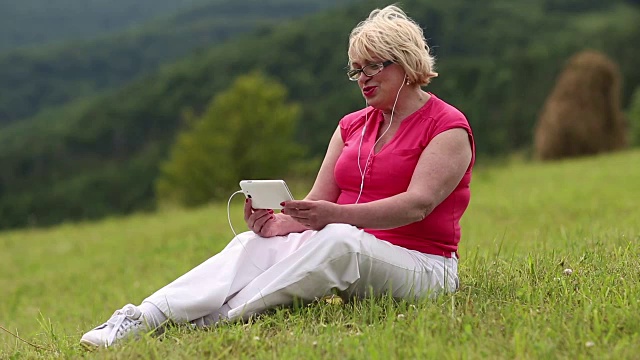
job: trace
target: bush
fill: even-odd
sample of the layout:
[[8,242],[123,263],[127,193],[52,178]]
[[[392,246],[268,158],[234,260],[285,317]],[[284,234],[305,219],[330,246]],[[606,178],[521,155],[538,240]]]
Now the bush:
[[634,91],[628,111],[629,131],[630,137],[629,135],[631,146],[640,146],[640,86]]
[[302,147],[293,141],[294,131],[300,112],[299,105],[286,103],[287,93],[286,87],[258,72],[237,78],[231,88],[215,97],[201,118],[188,120],[191,126],[179,135],[167,161],[161,168],[161,174],[156,183],[156,192],[158,200],[162,202],[175,202],[187,206],[196,206],[211,200],[227,199],[234,190],[238,189],[238,182],[243,179],[280,178],[287,174],[293,164],[302,154]]

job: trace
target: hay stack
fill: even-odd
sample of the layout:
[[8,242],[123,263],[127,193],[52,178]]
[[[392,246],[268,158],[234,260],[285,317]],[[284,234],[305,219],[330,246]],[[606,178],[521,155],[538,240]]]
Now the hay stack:
[[542,160],[548,160],[589,155],[620,149],[627,146],[625,121],[620,106],[620,73],[616,64],[601,53],[594,51],[584,51],[573,56],[567,63],[559,77],[553,90],[546,101],[537,124],[534,137],[535,157]]

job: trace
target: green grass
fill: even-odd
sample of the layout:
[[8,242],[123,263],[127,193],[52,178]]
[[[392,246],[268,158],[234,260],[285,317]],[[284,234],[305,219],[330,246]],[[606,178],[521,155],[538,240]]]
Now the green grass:
[[[156,214],[109,219],[101,222],[60,226],[52,229],[0,233],[0,323],[29,341],[52,350],[38,350],[0,331],[0,358],[20,359],[35,358],[266,358],[281,359],[322,358],[415,359],[422,358],[556,358],[563,359],[592,358],[603,359],[636,358],[640,352],[640,209],[640,150],[612,155],[545,164],[519,163],[477,169],[472,183],[473,201],[464,219],[460,269],[462,287],[458,293],[414,304],[387,299],[367,300],[346,304],[318,303],[295,309],[277,309],[248,323],[225,324],[206,331],[175,327],[159,338],[150,337],[113,349],[89,353],[77,346],[80,336],[127,302],[138,303],[147,295],[223,248],[232,236],[226,220],[226,203],[193,211],[171,210]],[[240,209],[242,201],[236,197],[232,210],[236,230],[244,229]],[[563,273],[568,267],[574,271],[570,276]]]

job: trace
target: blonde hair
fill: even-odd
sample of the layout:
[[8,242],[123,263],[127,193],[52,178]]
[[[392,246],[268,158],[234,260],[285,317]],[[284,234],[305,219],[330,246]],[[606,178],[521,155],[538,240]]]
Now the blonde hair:
[[352,31],[349,38],[349,47],[348,54],[350,63],[357,59],[370,59],[374,56],[384,60],[391,60],[402,66],[406,73],[408,81],[422,85],[427,85],[433,77],[439,76],[435,71],[435,60],[432,55],[424,37],[423,31],[419,25],[405,14],[403,10],[393,4],[382,9],[376,9],[372,11],[367,19],[359,23]]

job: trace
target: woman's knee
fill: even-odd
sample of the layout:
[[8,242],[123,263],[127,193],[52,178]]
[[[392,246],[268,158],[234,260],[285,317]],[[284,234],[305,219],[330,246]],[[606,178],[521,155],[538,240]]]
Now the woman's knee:
[[362,238],[364,234],[364,231],[354,226],[347,224],[329,224],[319,231],[317,235],[318,240],[322,242],[323,246],[330,246],[336,248],[344,249],[349,252],[360,252]]
[[247,246],[251,246],[256,243],[256,240],[260,237],[252,231],[247,231],[238,234],[227,244],[226,248],[233,248],[239,245],[243,247],[243,248],[247,248]]

